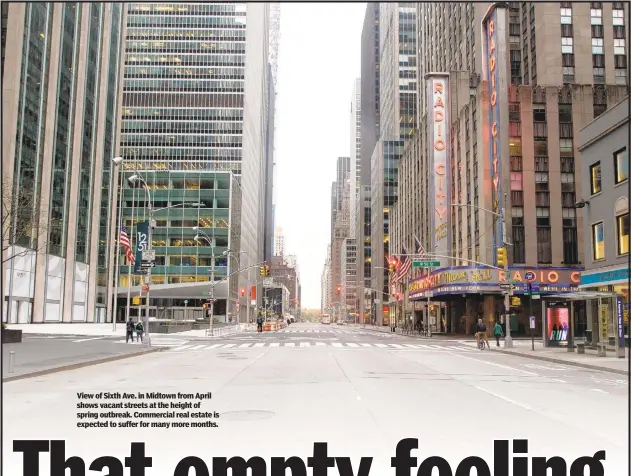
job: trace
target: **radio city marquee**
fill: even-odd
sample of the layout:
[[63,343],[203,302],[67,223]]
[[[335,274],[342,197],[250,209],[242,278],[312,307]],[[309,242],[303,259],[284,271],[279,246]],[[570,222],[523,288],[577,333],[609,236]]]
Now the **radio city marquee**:
[[[410,300],[427,298],[427,292],[430,291],[434,294],[497,294],[501,292],[500,285],[505,279],[504,271],[490,268],[468,267],[453,267],[435,271],[427,276],[415,280],[410,283],[408,289]],[[572,268],[508,268],[508,281],[513,282],[516,288],[514,292],[518,294],[526,291],[529,282],[539,285],[539,293],[559,293],[577,290],[581,277],[581,270]],[[534,275],[534,279],[525,279]]]
[[430,177],[430,209],[434,211],[430,216],[430,226],[433,231],[431,249],[438,255],[446,255],[450,244],[449,233],[450,228],[448,222],[450,215],[449,207],[450,201],[449,172],[449,146],[450,142],[449,117],[449,75],[445,73],[431,73],[426,76],[427,84],[427,102],[432,122],[429,132],[428,148]]

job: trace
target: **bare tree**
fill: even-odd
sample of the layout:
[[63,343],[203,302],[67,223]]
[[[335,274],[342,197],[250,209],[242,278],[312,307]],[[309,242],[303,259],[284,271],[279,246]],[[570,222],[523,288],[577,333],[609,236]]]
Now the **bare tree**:
[[[24,256],[29,252],[36,252],[45,248],[48,240],[48,232],[54,224],[46,221],[46,214],[34,190],[28,187],[20,187],[16,192],[13,188],[13,184],[8,178],[4,176],[2,192],[2,213],[1,217],[2,231],[2,264],[20,256]],[[16,245],[20,247],[21,251],[17,250]],[[44,216],[44,220],[39,219]]]

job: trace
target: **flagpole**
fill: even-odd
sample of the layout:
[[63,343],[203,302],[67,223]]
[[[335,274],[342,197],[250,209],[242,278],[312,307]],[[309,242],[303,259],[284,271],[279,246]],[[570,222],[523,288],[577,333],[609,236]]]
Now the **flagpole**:
[[112,314],[113,326],[113,332],[116,332],[116,324],[117,310],[118,296],[120,281],[120,236],[122,228],[123,218],[123,176],[124,174],[122,170],[119,170],[120,175],[118,195],[119,200],[118,207],[118,212],[119,216],[116,239],[115,272],[116,270],[115,285],[115,293],[113,298],[114,302]]

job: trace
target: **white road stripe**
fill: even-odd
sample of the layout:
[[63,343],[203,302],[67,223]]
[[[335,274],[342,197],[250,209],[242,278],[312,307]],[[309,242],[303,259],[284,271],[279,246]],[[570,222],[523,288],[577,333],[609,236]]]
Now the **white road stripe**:
[[206,347],[209,349],[213,349],[221,346],[223,344],[213,344]]
[[281,344],[274,342],[272,344],[271,342],[269,346],[272,347],[277,347]]
[[372,344],[364,343],[359,344],[364,347],[372,347]]
[[243,348],[250,347],[251,343],[245,343],[238,346],[241,348]]
[[265,346],[265,343],[259,343],[261,342],[254,344],[253,348],[254,347],[261,347]]
[[429,344],[428,347],[429,347],[440,350],[445,350],[445,347],[443,346]]
[[198,350],[206,347],[206,345],[196,345],[194,346],[189,348],[189,350]]
[[374,344],[378,347],[382,348],[386,348],[389,346],[385,344]]
[[416,345],[412,344],[404,344],[405,347],[414,348],[416,348]]
[[322,342],[316,342],[316,344],[315,342],[316,346],[326,346],[326,343]]
[[192,345],[186,345],[178,347],[177,347],[172,350],[176,351],[179,351],[187,349],[193,347]]
[[395,348],[403,348],[403,346],[398,344],[388,344],[391,346]]
[[291,342],[287,343],[285,343],[284,346],[287,347],[295,347],[295,343]]
[[347,346],[350,347],[356,348],[359,347],[357,344],[353,343],[346,343]]
[[312,345],[308,342],[301,342],[300,345],[300,347],[309,347]]
[[231,344],[226,344],[219,348],[224,348],[222,349],[234,347],[237,345],[233,343],[229,343]]
[[103,339],[105,337],[94,337],[90,338],[76,340],[74,340],[71,342],[76,343],[85,342],[95,340]]
[[337,347],[340,348],[344,346],[340,343],[332,343],[333,348],[334,347]]
[[415,347],[422,349],[430,349],[430,347],[426,345],[422,344],[416,344]]

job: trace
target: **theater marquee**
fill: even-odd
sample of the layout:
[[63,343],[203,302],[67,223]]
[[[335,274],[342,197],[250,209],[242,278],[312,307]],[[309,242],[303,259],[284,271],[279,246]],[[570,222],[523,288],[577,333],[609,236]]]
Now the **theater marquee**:
[[[450,248],[450,228],[449,224],[451,215],[450,205],[451,201],[450,192],[450,129],[449,106],[449,75],[445,73],[431,73],[426,76],[428,117],[431,118],[431,124],[428,130],[429,135],[428,148],[430,188],[429,194],[431,211],[430,216],[431,243],[430,249],[438,255],[448,256]],[[440,261],[443,266],[448,265],[448,260],[439,256],[435,260]]]

